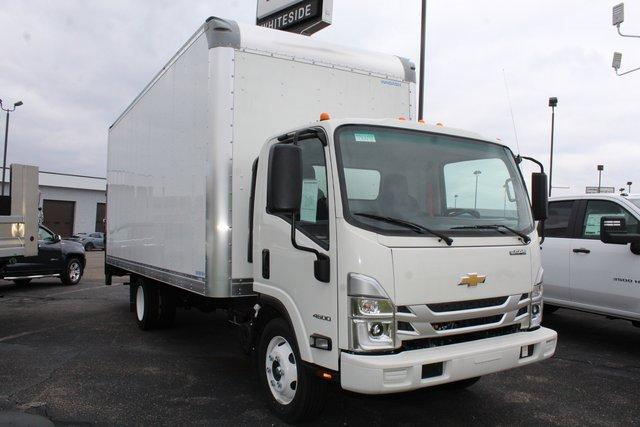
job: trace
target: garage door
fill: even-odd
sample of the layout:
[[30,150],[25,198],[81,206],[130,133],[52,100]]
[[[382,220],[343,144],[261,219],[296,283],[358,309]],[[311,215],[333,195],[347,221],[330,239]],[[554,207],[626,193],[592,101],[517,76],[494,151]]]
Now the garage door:
[[64,237],[72,237],[74,222],[75,202],[71,201],[43,200],[43,207],[44,225]]
[[98,232],[105,232],[105,225],[104,221],[106,213],[106,204],[104,203],[98,203],[97,202],[95,231]]

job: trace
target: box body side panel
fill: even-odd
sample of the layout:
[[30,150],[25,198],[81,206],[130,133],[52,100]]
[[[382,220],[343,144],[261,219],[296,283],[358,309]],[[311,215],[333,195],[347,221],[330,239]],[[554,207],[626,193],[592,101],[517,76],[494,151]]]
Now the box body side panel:
[[202,34],[168,68],[110,130],[108,153],[107,262],[125,266],[129,269],[140,268],[140,274],[150,275],[149,271],[158,272],[153,278],[162,278],[163,272],[172,277],[166,282],[204,294],[205,282],[205,238],[207,154],[209,142],[208,87],[208,49],[206,39]]
[[314,64],[306,60],[297,60],[246,51],[237,51],[235,59],[233,145],[233,180],[232,184],[233,200],[233,213],[232,278],[237,279],[252,277],[252,266],[247,260],[249,220],[249,200],[251,185],[251,167],[262,146],[269,137],[289,130],[296,125],[302,126],[319,118],[321,112],[329,112],[332,118],[379,118],[412,117],[411,92],[413,83],[388,79],[323,64]]

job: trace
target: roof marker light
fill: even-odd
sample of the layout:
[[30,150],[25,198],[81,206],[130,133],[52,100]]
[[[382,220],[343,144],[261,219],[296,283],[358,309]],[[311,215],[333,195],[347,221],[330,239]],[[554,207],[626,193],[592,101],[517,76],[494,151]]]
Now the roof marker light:
[[441,127],[445,126],[440,122],[439,122],[435,124],[437,125],[435,126]]
[[397,118],[399,119],[398,120],[402,121],[406,121],[406,117],[402,116],[401,116]]
[[325,121],[330,119],[330,116],[328,112],[322,112],[320,115],[320,121]]

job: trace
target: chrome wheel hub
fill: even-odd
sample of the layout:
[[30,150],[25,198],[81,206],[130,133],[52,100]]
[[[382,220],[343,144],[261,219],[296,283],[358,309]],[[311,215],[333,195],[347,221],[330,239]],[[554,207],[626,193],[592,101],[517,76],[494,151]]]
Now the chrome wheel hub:
[[295,396],[297,385],[297,367],[294,353],[292,348],[288,341],[281,336],[276,336],[272,338],[267,347],[265,365],[267,382],[274,398],[280,403],[285,405],[291,403]]
[[81,268],[79,263],[75,261],[69,265],[69,277],[71,281],[75,283],[76,282],[80,280],[81,272]]

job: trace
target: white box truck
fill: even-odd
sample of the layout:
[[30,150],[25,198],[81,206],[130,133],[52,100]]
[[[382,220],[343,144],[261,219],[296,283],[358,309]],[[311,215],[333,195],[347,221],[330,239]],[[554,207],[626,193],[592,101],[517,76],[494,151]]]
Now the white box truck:
[[227,309],[231,319],[241,329],[244,347],[255,355],[261,383],[276,413],[288,422],[310,417],[321,411],[326,384],[333,382],[347,390],[369,394],[395,393],[445,383],[466,387],[483,375],[540,361],[554,355],[557,333],[541,326],[542,271],[534,221],[546,216],[546,175],[534,173],[531,205],[515,155],[507,148],[473,133],[415,122],[415,68],[407,59],[335,46],[306,37],[210,17],[109,128],[106,283],[115,275],[130,275],[132,309],[141,329],[170,325],[177,306]]

